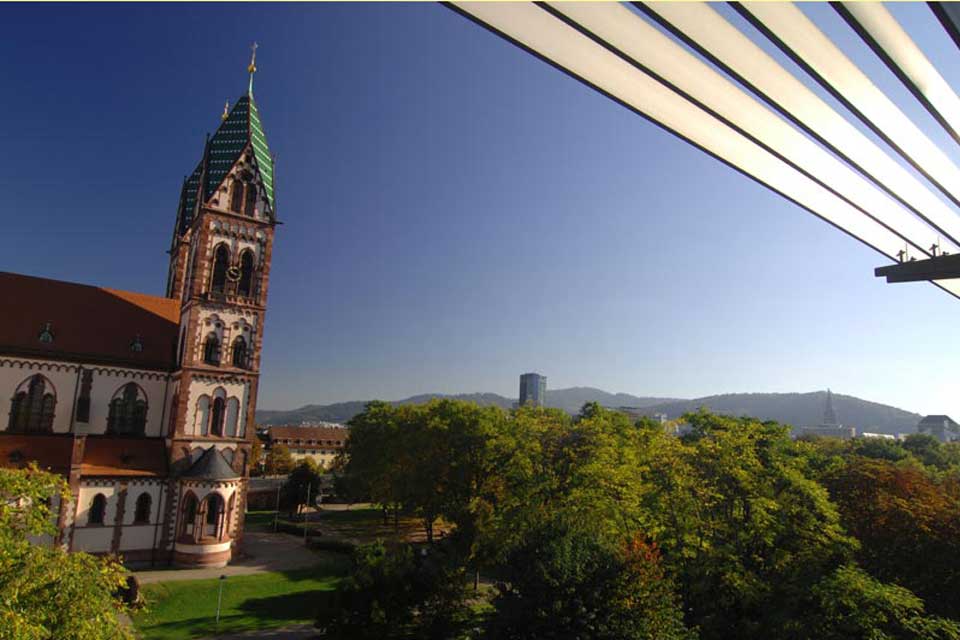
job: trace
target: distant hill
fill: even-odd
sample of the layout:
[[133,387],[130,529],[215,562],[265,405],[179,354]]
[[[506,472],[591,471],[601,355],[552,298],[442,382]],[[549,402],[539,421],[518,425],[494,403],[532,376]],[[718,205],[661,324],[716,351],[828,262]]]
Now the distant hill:
[[[640,412],[645,414],[664,413],[673,419],[689,411],[695,411],[700,407],[705,407],[716,413],[739,416],[750,416],[765,420],[773,420],[796,427],[815,425],[822,421],[825,403],[826,391],[806,393],[748,393],[719,395],[687,400],[669,402],[646,407]],[[834,393],[833,402],[839,423],[865,431],[883,433],[914,432],[921,416],[898,408],[853,397]]]
[[610,393],[597,388],[585,387],[573,387],[564,389],[547,390],[546,399],[547,406],[563,409],[572,414],[578,413],[584,404],[588,402],[597,402],[603,406],[615,408],[620,407],[631,407],[642,408],[665,403],[684,401],[674,398],[640,397],[624,393]]
[[[563,409],[572,414],[578,412],[585,402],[595,402],[608,407],[634,407],[644,414],[665,413],[670,418],[676,418],[688,411],[695,411],[701,406],[722,414],[754,417],[764,420],[774,420],[796,427],[819,424],[822,419],[826,392],[796,393],[748,393],[717,395],[689,400],[635,396],[623,393],[612,393],[589,387],[575,387],[566,389],[547,390],[547,405]],[[901,409],[840,394],[833,394],[833,403],[840,422],[863,430],[884,433],[913,432],[921,416]],[[283,424],[298,424],[304,422],[345,422],[362,411],[367,401],[352,401],[327,405],[307,405],[294,410],[282,411],[261,410],[257,412],[257,422],[262,425]],[[473,402],[483,406],[498,406],[505,409],[510,409],[517,400],[492,393],[450,394],[423,394],[393,402],[394,405],[424,403],[435,398],[448,398]]]
[[[586,387],[576,387],[567,389],[548,390],[546,403],[551,407],[561,408],[571,413],[577,413],[584,403],[594,401],[610,407],[628,406],[640,408],[674,400],[670,398],[661,398],[639,397],[621,393],[612,394],[602,390]],[[367,401],[351,401],[326,405],[308,405],[292,410],[285,411],[261,410],[257,411],[257,422],[262,425],[281,424],[298,424],[304,422],[345,422],[362,411]],[[511,408],[517,400],[492,393],[473,393],[450,395],[433,393],[417,395],[391,403],[395,405],[410,404],[421,404],[435,398],[447,398],[472,402],[482,406],[496,406],[506,409]]]

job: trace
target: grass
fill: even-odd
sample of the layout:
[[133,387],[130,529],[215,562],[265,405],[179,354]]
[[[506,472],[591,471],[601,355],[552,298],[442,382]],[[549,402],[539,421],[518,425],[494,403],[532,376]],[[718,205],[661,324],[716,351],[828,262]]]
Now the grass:
[[[310,529],[319,530],[324,537],[348,541],[357,544],[369,543],[377,540],[415,542],[422,542],[426,539],[421,519],[408,515],[401,514],[395,529],[392,514],[384,525],[381,509],[367,505],[354,505],[347,509],[323,509],[318,512],[311,513],[307,525]],[[245,527],[250,531],[273,531],[274,511],[253,511],[246,514]],[[288,513],[280,512],[279,519],[280,524],[287,523],[296,527],[303,527],[303,522],[300,517],[290,518]],[[439,535],[440,529],[449,527],[438,520],[435,532]]]
[[143,586],[142,591],[147,603],[146,608],[133,616],[134,624],[144,640],[175,640],[204,637],[219,633],[266,629],[314,621],[322,593],[332,591],[347,568],[346,558],[308,569],[230,577],[224,581],[219,630],[215,625],[219,579],[162,582]]
[[250,511],[245,514],[245,523],[244,528],[248,531],[272,531],[274,520],[274,511]]

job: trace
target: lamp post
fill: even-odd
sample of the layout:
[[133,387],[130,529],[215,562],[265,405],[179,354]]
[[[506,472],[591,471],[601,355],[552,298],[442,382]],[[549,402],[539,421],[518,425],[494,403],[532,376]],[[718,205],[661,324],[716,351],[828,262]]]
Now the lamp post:
[[276,533],[278,529],[278,516],[279,512],[280,500],[281,484],[277,484],[277,490],[276,505],[274,523],[274,532]]
[[305,546],[307,543],[307,508],[309,507],[310,499],[311,488],[311,484],[308,480],[307,489],[307,497],[306,504],[304,508],[303,535]]
[[218,601],[217,605],[216,618],[216,628],[219,629],[219,623],[221,610],[222,598],[223,586],[227,577],[225,574],[220,576],[219,581]]

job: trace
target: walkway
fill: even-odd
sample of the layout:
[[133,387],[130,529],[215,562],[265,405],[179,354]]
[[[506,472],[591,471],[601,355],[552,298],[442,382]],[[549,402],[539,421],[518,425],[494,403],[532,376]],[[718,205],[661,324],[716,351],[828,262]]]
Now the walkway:
[[[134,572],[141,584],[164,581],[194,580],[209,578],[217,578],[222,575],[230,576],[245,575],[310,567],[321,562],[323,558],[305,548],[301,538],[285,534],[247,532],[242,543],[243,557],[233,561],[225,568],[173,569],[147,570]],[[266,638],[283,636],[255,636]]]
[[318,631],[312,624],[305,624],[269,630],[253,631],[234,634],[213,636],[209,640],[258,640],[311,640],[315,638],[320,638]]

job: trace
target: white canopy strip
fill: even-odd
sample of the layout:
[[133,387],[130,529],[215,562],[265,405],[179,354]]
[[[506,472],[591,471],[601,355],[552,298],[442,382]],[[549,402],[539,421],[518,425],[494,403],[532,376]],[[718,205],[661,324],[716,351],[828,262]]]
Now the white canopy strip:
[[883,193],[855,171],[832,155],[764,105],[622,4],[586,2],[549,2],[551,8],[594,36],[697,102],[711,113],[838,195],[924,252],[940,240],[935,231]]
[[887,9],[880,2],[845,2],[833,5],[836,10],[859,34],[953,138],[960,143],[960,99],[943,77]]
[[[946,155],[851,61],[842,52],[827,36],[794,5],[788,2],[766,3],[749,2],[738,5],[746,17],[750,18],[778,46],[800,64],[827,89],[848,106],[852,112],[938,187],[952,201],[960,206],[960,171]],[[960,222],[960,218],[954,215],[955,222]]]
[[[563,70],[763,184],[892,259],[903,246],[902,239],[758,145],[618,56],[545,11],[530,3],[455,2],[452,6],[502,36]],[[960,298],[960,283],[945,281],[940,285]]]
[[960,218],[924,185],[776,61],[707,4],[700,2],[649,2],[635,4],[732,75],[851,164],[957,244],[960,240]]

